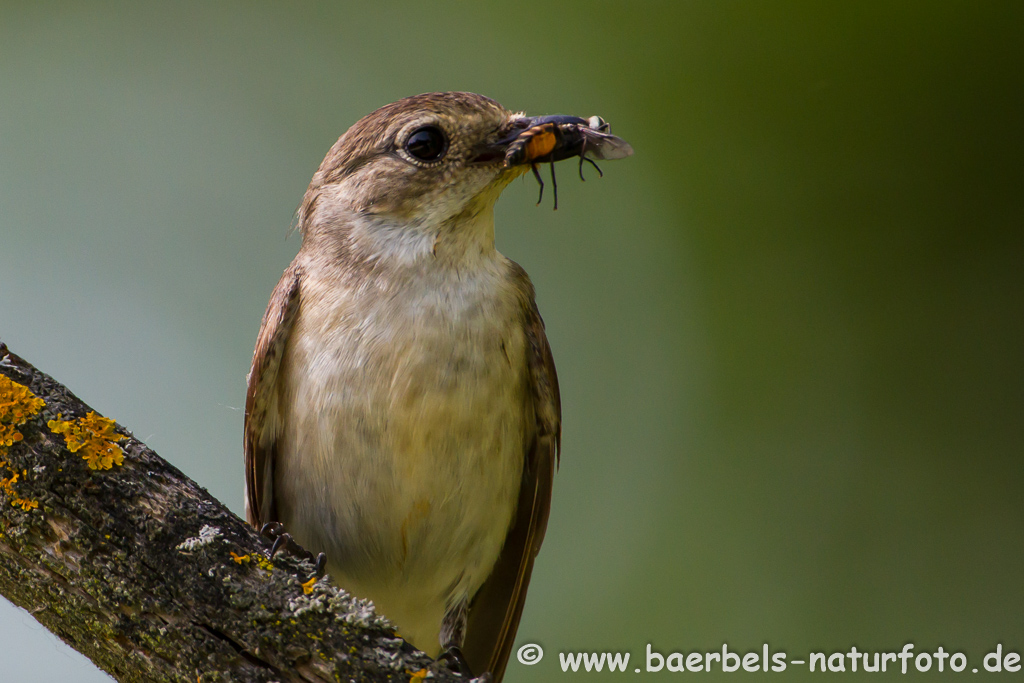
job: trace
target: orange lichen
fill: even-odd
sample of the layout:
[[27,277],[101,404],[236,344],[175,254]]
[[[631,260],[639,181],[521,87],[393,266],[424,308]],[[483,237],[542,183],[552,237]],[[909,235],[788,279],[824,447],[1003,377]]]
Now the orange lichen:
[[52,432],[63,435],[68,448],[73,454],[80,451],[89,468],[95,470],[105,470],[123,464],[123,451],[115,442],[128,438],[114,431],[115,424],[113,420],[98,415],[94,412],[89,412],[85,417],[79,418],[73,422],[63,420],[59,414],[57,419],[48,421],[48,426]]
[[244,564],[254,563],[260,568],[269,571],[274,569],[273,565],[269,560],[258,553],[239,555],[233,551],[229,551],[232,560],[239,565]]
[[307,581],[301,584],[304,594],[308,594],[312,593],[314,586],[317,581],[317,577],[313,576]]
[[0,375],[0,452],[23,438],[17,427],[23,424],[36,415],[45,405],[44,401],[35,396],[27,387],[11,380],[4,375]]
[[14,443],[22,440],[23,436],[16,428],[14,425],[9,425],[0,423],[0,448],[5,448],[10,446]]
[[415,672],[410,671],[406,669],[406,673],[410,675],[410,683],[417,683],[422,680],[426,678],[429,672],[425,667]]
[[[36,396],[25,386],[10,380],[7,376],[0,375],[0,456],[5,455],[9,447],[22,440],[23,436],[17,428],[35,416],[45,405],[44,401]],[[21,475],[9,467],[7,461],[0,461],[0,467],[8,468],[9,476],[0,478],[0,492],[6,495],[12,505],[27,511],[38,508],[38,501],[20,497],[14,487],[20,476],[27,476],[27,470],[23,470]]]
[[23,511],[29,511],[33,509],[37,509],[39,505],[38,501],[16,497],[11,500],[12,506],[20,506]]
[[33,500],[20,497],[13,486],[18,480],[20,475],[9,468],[7,461],[0,461],[0,467],[6,467],[11,476],[0,478],[0,489],[10,500],[12,506],[21,507],[25,512],[38,507],[38,501]]

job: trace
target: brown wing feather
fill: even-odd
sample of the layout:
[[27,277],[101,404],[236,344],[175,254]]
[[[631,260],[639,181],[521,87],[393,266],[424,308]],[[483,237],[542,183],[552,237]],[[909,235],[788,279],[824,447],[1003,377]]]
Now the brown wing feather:
[[275,443],[278,426],[276,399],[277,374],[287,341],[299,308],[299,295],[302,271],[293,265],[287,269],[274,290],[261,324],[248,381],[245,414],[244,447],[246,485],[246,516],[249,523],[257,527],[276,519],[272,491]]
[[559,455],[561,430],[560,400],[556,372],[542,321],[533,299],[532,289],[524,272],[519,272],[530,294],[525,323],[529,347],[529,371],[536,423],[533,436],[526,449],[522,481],[516,514],[500,555],[490,576],[475,596],[470,608],[463,651],[474,673],[491,672],[494,683],[500,683],[508,661],[521,616],[534,561],[543,540],[549,515],[553,479]]

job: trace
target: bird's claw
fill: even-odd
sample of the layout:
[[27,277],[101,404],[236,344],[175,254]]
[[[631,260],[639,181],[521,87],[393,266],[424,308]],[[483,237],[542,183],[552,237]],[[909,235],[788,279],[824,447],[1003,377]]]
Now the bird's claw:
[[444,662],[454,669],[463,677],[483,683],[490,683],[491,679],[491,673],[485,672],[478,677],[474,676],[464,655],[458,646],[452,645],[447,648],[437,659],[438,662]]
[[325,552],[320,552],[316,557],[314,564],[315,568],[315,577],[318,579],[322,578],[326,572],[326,566],[327,560]]
[[[270,552],[270,557],[273,558],[279,550],[286,548],[294,554],[312,557],[311,553],[306,551],[296,544],[290,534],[286,532],[281,532],[275,539]],[[301,550],[301,553],[296,552],[296,549]]]
[[313,553],[299,545],[290,534],[285,531],[284,525],[279,522],[269,522],[261,527],[260,534],[274,541],[268,557],[273,558],[279,551],[285,550],[290,554],[301,559],[314,561],[318,578],[323,576],[326,565],[326,556],[323,552],[314,557]]
[[284,526],[279,522],[268,522],[261,527],[259,534],[268,538],[275,538],[283,532]]

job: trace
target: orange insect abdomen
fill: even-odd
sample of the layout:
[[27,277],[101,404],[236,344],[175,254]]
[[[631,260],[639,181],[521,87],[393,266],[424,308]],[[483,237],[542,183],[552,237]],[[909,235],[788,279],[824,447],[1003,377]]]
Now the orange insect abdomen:
[[557,141],[553,130],[549,127],[545,127],[545,129],[532,136],[527,145],[527,160],[532,161],[550,154],[554,150]]

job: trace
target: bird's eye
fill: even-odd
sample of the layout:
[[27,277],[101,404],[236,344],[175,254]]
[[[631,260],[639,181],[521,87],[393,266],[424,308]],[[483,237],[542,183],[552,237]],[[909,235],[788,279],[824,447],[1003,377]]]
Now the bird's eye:
[[447,149],[448,141],[442,130],[436,126],[428,125],[415,130],[409,137],[405,146],[407,152],[416,159],[429,162],[436,161],[442,157]]

